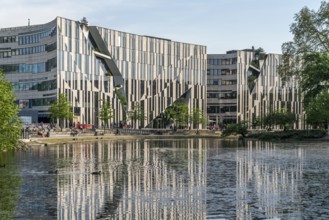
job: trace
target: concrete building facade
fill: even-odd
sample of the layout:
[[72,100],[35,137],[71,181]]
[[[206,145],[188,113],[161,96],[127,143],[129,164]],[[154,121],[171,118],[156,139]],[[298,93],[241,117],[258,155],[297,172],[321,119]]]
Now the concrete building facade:
[[299,86],[299,81],[294,77],[287,82],[283,82],[278,74],[278,67],[281,62],[281,55],[277,54],[267,54],[259,50],[247,49],[245,50],[237,50],[229,51],[225,54],[208,54],[207,85],[207,109],[208,117],[212,123],[226,124],[244,121],[248,123],[249,127],[252,128],[257,120],[261,120],[269,113],[278,110],[283,109],[296,114],[297,121],[294,125],[294,129],[304,129],[305,121],[303,110],[303,105],[301,99],[301,92]]
[[229,53],[225,54],[209,54],[208,57],[207,80],[207,111],[208,117],[210,124],[227,124],[236,123],[237,117],[237,55],[234,53]]
[[144,120],[139,122],[138,126],[147,127],[160,126],[159,121],[166,108],[182,98],[187,104],[191,113],[195,107],[205,112],[206,106],[206,71],[207,61],[206,46],[177,42],[167,39],[138,35],[89,25],[85,19],[78,21],[58,17],[47,24],[0,29],[0,67],[4,70],[7,79],[13,83],[22,116],[32,116],[37,114],[38,122],[48,122],[50,113],[48,109],[51,103],[62,93],[66,95],[72,106],[74,114],[73,122],[87,123],[99,126],[101,122],[98,117],[98,113],[104,100],[108,101],[114,110],[114,117],[110,122],[119,122],[125,120],[129,111],[138,103],[144,113]]

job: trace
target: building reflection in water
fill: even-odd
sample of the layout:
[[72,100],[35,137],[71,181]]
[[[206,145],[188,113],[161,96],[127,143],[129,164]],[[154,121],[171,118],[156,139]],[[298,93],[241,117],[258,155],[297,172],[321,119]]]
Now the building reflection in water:
[[276,145],[272,143],[267,143],[255,141],[246,142],[247,151],[246,149],[237,150],[236,161],[237,165],[236,172],[236,213],[237,219],[271,218],[280,216],[282,214],[289,219],[291,212],[291,217],[295,219],[297,214],[302,212],[297,208],[300,201],[298,194],[298,183],[302,180],[304,151],[302,148],[296,148],[292,153],[286,154],[283,149],[277,149]]
[[[88,144],[79,144],[58,146],[56,150],[59,172],[57,183],[58,195],[58,219],[93,219],[97,218],[134,219],[206,219],[206,205],[205,201],[206,191],[206,140],[188,139],[190,140],[142,141],[127,141],[107,142]],[[102,175],[91,175],[92,171],[102,171]]]

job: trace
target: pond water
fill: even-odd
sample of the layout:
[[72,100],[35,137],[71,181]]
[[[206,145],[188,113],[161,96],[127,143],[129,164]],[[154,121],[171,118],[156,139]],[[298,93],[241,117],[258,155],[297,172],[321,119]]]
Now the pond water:
[[[215,139],[176,139],[172,140],[103,141],[105,142],[68,144],[43,147],[33,147],[26,152],[4,153],[0,154],[0,166],[6,163],[6,167],[0,167],[0,219],[131,219],[286,219],[329,219],[329,142],[274,143],[254,141],[227,141]],[[101,170],[101,174],[91,174]]]

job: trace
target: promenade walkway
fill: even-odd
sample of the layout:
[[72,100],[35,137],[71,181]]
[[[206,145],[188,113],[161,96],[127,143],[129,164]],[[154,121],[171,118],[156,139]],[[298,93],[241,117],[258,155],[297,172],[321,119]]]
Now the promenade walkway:
[[82,142],[90,141],[109,140],[121,140],[144,139],[156,139],[179,138],[220,138],[222,134],[206,130],[179,130],[175,131],[171,130],[139,129],[114,129],[105,131],[96,129],[97,133],[95,135],[95,131],[89,130],[84,131],[80,131],[76,136],[71,136],[70,131],[60,132],[50,132],[49,137],[42,137],[33,135],[27,138],[22,140],[30,145],[57,144],[63,143]]

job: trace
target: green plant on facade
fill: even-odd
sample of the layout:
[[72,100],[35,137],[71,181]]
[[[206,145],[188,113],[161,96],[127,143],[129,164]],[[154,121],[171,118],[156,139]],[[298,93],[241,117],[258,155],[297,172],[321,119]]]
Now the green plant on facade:
[[0,150],[9,149],[17,147],[18,142],[20,137],[20,134],[22,127],[18,114],[19,108],[18,110],[18,105],[14,103],[16,101],[16,97],[14,93],[12,84],[6,80],[3,71],[0,71],[0,112],[1,110],[0,119]]
[[120,103],[122,107],[122,111],[124,112],[122,112],[123,120],[126,121],[127,113],[127,98],[123,95],[120,93],[119,89],[117,89],[121,86],[117,86],[118,88],[116,88],[115,89],[115,93],[120,102]]
[[72,107],[69,102],[66,96],[65,95],[60,93],[57,100],[53,102],[49,108],[49,110],[51,113],[51,117],[53,120],[57,120],[59,121],[59,125],[62,132],[62,130],[64,126],[64,121],[67,120],[72,120],[73,116]]

